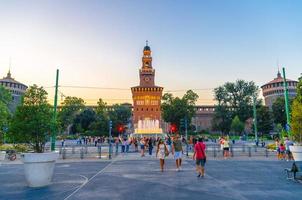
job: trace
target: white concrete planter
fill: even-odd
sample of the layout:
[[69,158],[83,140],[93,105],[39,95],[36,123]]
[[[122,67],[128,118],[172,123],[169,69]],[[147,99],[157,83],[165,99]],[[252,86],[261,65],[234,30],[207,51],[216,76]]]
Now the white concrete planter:
[[4,161],[4,159],[5,161],[6,151],[0,151],[0,161]]
[[52,179],[55,163],[59,156],[59,152],[50,152],[46,153],[25,153],[21,155],[21,159],[24,164],[24,167],[25,177],[29,187],[39,187],[46,186],[50,184]]
[[296,145],[294,146],[289,146],[291,152],[295,161],[302,161],[302,146]]

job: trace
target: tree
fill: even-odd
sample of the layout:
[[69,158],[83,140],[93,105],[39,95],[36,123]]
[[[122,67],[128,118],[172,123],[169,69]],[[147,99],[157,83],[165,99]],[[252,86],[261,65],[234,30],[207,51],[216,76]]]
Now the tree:
[[[253,81],[247,82],[243,80],[237,80],[235,83],[227,82],[225,84],[214,89],[215,99],[218,103],[217,107],[216,105],[213,121],[213,129],[219,130],[223,133],[227,134],[231,128],[232,119],[237,116],[244,122],[253,116],[252,107],[253,109],[253,97],[257,94],[258,88]],[[259,100],[257,100],[257,104],[261,104]]]
[[292,128],[293,138],[294,140],[299,142],[300,144],[302,141],[302,75],[299,79],[299,81],[297,87],[297,95],[293,102],[292,107],[292,111],[291,115],[292,119],[292,124],[291,122]]
[[185,118],[186,117],[188,121],[188,125],[190,124],[192,117],[194,117],[196,112],[195,109],[195,104],[198,99],[198,95],[191,90],[188,90],[182,98],[177,97],[173,97],[173,95],[169,93],[164,94],[162,98],[162,105],[161,103],[162,115],[164,121],[168,122],[177,126],[178,130],[180,126],[180,120]]
[[46,142],[49,138],[51,130],[53,126],[52,115],[52,110],[51,106],[47,103],[47,92],[41,87],[36,86],[38,85],[33,85],[25,92],[23,101],[22,105],[18,106],[11,123],[10,132],[11,137],[14,142],[18,142],[27,143],[33,147],[34,151],[40,153],[44,151],[44,147]]
[[232,120],[231,126],[231,130],[237,134],[239,135],[243,132],[245,125],[242,121],[241,122],[238,116],[234,116],[236,117]]
[[120,104],[114,104],[108,112],[108,116],[111,121],[112,121],[113,125],[113,134],[117,135],[119,132],[118,127],[127,125],[131,116],[131,111],[130,107]]
[[87,108],[82,111],[82,112],[77,115],[76,116],[73,122],[74,126],[75,126],[76,132],[85,132],[89,130],[91,130],[90,127],[92,123],[96,121],[96,114],[92,109],[88,108]]
[[58,120],[60,124],[60,128],[63,130],[65,130],[73,123],[76,116],[78,114],[85,108],[85,103],[83,99],[75,97],[67,96],[69,97],[66,97],[61,105],[62,107],[59,113],[58,114]]
[[109,119],[109,115],[107,111],[107,109],[108,107],[106,102],[105,102],[100,98],[97,103],[96,114],[96,121],[95,121],[91,124],[91,128],[96,134],[101,135],[108,135],[109,127],[108,123]]
[[9,104],[12,99],[10,92],[2,86],[0,84],[0,144],[4,143],[3,142],[4,134],[7,130],[8,125],[11,114],[8,107]]
[[[284,97],[278,97],[274,102],[272,105],[272,114],[273,120],[275,124],[281,124],[283,128],[285,126],[287,122],[285,108],[285,102]],[[289,99],[289,105],[291,105],[293,101],[292,99]]]
[[271,113],[268,107],[267,106],[260,105],[257,109],[257,124],[258,132],[262,133],[262,135],[265,134],[269,134],[270,131],[273,130],[273,125],[272,120]]
[[216,131],[219,131],[224,134],[230,133],[229,132],[231,128],[232,118],[232,114],[228,107],[221,105],[217,105],[215,108],[215,110],[212,122],[212,129]]

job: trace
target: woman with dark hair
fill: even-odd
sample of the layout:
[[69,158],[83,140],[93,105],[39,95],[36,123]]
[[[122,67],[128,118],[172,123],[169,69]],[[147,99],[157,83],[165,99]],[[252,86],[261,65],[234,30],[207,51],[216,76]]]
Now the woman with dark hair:
[[168,153],[169,152],[166,145],[161,138],[158,143],[157,148],[156,157],[159,158],[160,162],[160,168],[162,173],[164,169],[164,162],[165,164],[164,160]]

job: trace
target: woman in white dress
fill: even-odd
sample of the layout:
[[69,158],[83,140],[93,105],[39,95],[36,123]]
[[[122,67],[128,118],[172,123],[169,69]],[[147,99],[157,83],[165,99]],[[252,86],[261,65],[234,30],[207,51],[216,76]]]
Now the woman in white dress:
[[164,160],[166,156],[167,153],[168,155],[168,150],[166,145],[161,138],[158,143],[157,148],[156,157],[159,158],[160,162],[160,168],[162,173],[164,169]]

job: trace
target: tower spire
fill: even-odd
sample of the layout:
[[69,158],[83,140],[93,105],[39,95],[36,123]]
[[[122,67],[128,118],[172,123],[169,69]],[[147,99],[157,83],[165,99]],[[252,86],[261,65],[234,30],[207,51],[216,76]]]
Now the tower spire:
[[146,46],[148,46],[148,40],[146,40]]
[[277,67],[278,69],[277,78],[280,78],[281,76],[279,63],[279,59],[277,57]]
[[11,78],[11,56],[9,59],[9,70],[7,74],[7,78]]

